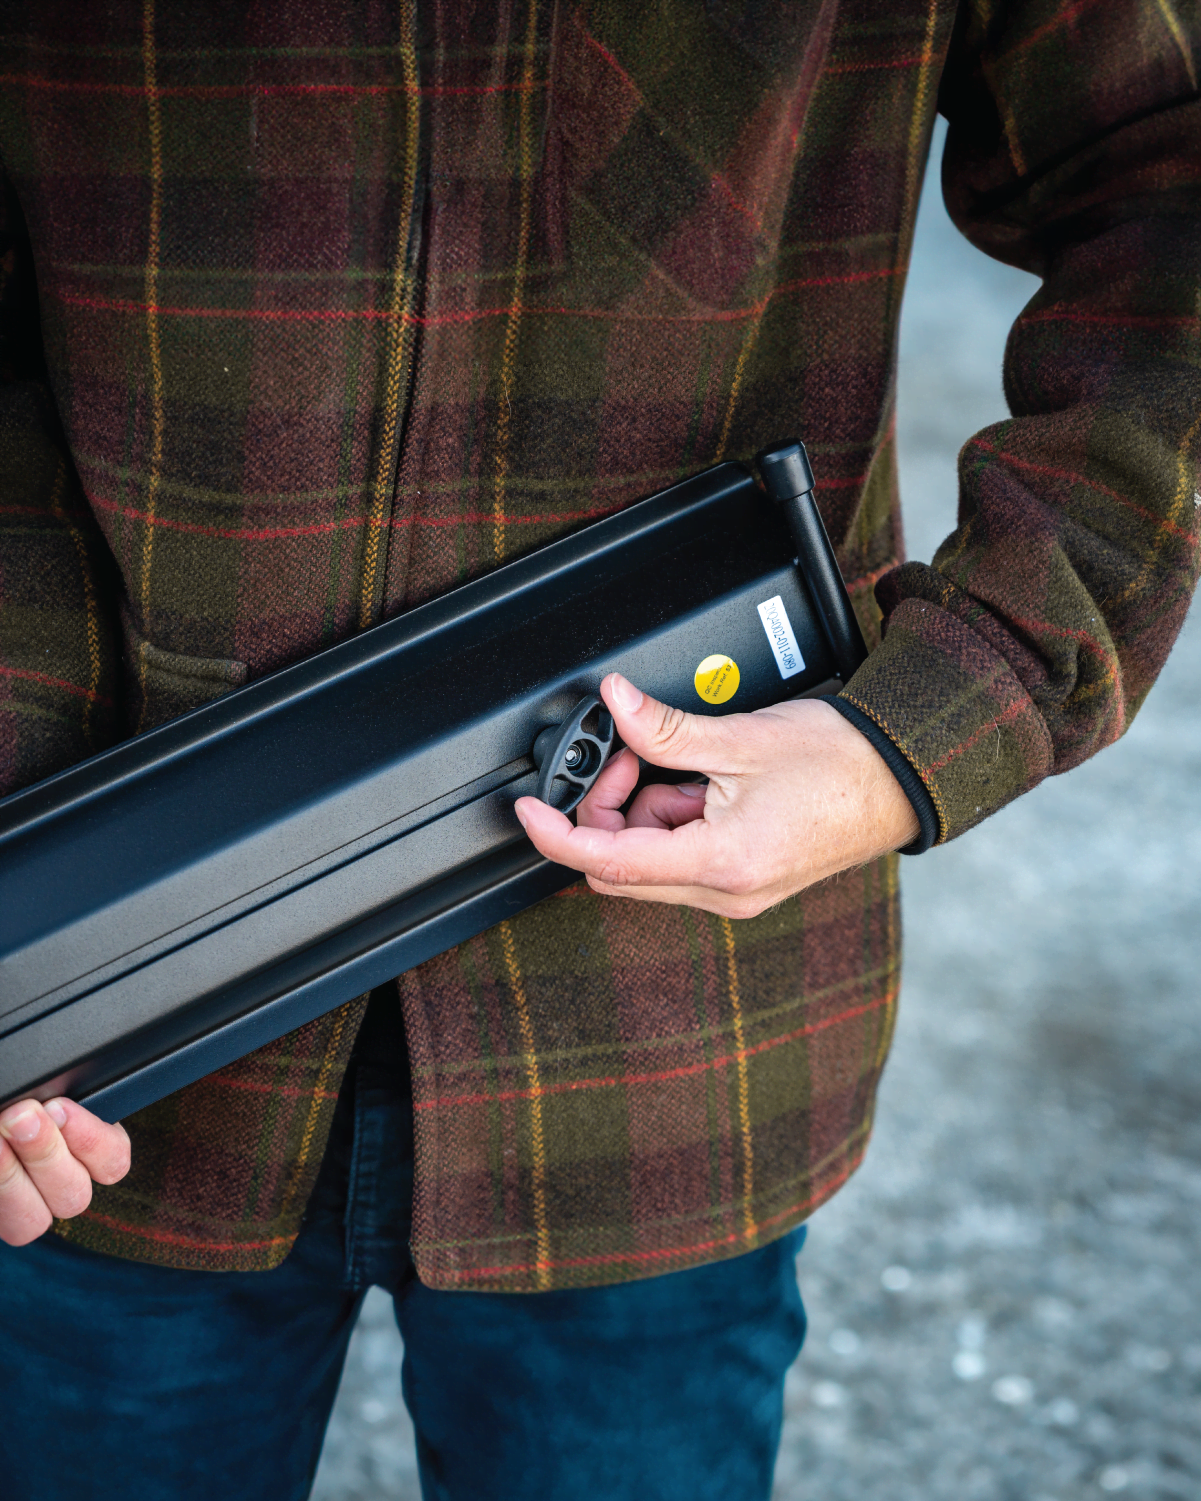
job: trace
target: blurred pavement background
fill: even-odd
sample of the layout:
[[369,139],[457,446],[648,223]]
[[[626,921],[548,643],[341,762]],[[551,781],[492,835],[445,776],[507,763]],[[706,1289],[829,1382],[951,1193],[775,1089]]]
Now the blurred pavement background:
[[[811,1323],[805,1350],[790,1376],[775,1501],[1097,1501],[1110,1497],[1201,1499],[1201,807],[1201,627],[1194,616],[1142,714],[1124,740],[1069,776],[1048,782],[961,841],[904,864],[907,953],[900,1023],[867,1165],[814,1220],[798,1268]],[[955,521],[956,451],[976,429],[1005,415],[999,372],[1007,328],[1037,283],[976,253],[948,222],[938,190],[939,128],[921,212],[902,329],[899,433],[909,555],[926,559]],[[314,1492],[315,1501],[417,1501],[411,1429],[399,1395],[400,1346],[387,1298],[373,1290],[354,1339]]]

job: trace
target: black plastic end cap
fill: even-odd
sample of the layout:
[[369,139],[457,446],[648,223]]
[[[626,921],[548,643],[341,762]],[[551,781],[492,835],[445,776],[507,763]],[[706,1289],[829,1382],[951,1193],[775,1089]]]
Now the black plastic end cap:
[[756,458],[756,464],[768,495],[779,504],[813,491],[815,481],[804,444],[797,440],[771,446],[760,451]]

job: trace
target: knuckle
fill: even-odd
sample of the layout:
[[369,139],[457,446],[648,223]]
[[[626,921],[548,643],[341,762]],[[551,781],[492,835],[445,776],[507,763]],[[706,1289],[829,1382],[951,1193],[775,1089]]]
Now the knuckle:
[[758,888],[760,882],[755,874],[739,867],[724,871],[719,882],[720,888],[733,897],[740,898],[751,898]]
[[604,884],[612,886],[620,886],[629,884],[628,874],[620,861],[612,860],[603,861],[596,873],[596,879]]
[[89,1207],[92,1197],[92,1184],[90,1179],[84,1174],[80,1180],[65,1187],[55,1195],[52,1209],[58,1218],[73,1218]]
[[45,1203],[40,1201],[30,1211],[23,1214],[12,1223],[0,1222],[0,1240],[13,1247],[20,1247],[28,1244],[42,1236],[53,1224],[53,1216]]
[[692,739],[691,716],[680,710],[662,703],[659,707],[658,723],[655,728],[656,743],[665,751],[678,753],[686,750]]
[[26,1166],[35,1169],[42,1169],[51,1166],[68,1154],[65,1144],[57,1131],[42,1133],[29,1148],[22,1152],[22,1159]]
[[0,1194],[8,1191],[15,1187],[25,1176],[21,1162],[12,1151],[6,1148],[0,1151]]
[[86,1119],[73,1124],[70,1143],[72,1154],[76,1156],[89,1154],[102,1149],[104,1145],[103,1126],[98,1120]]
[[131,1163],[131,1149],[127,1139],[111,1156],[109,1160],[102,1169],[98,1169],[93,1175],[96,1182],[107,1185],[118,1182],[128,1173]]

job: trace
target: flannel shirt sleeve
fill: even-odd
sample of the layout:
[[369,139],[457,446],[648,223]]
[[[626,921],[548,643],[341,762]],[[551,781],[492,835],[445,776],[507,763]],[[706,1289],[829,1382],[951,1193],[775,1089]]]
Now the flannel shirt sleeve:
[[1003,379],[1012,418],[972,436],[959,455],[959,525],[928,564],[909,562],[881,580],[876,592],[885,620],[883,643],[846,686],[844,698],[886,732],[920,775],[936,806],[942,841],[958,835],[1052,773],[1067,770],[1122,735],[1149,690],[1183,622],[1199,567],[1198,454],[1201,440],[1201,28],[1196,7],[1150,0],[1041,0],[996,6],[974,0],[961,10],[938,102],[949,123],[942,184],[952,218],[977,247],[1044,278],[1008,339]]
[[115,566],[84,497],[63,435],[45,373],[33,266],[20,210],[9,185],[0,178],[0,796],[15,791],[105,747],[116,737],[117,644]]

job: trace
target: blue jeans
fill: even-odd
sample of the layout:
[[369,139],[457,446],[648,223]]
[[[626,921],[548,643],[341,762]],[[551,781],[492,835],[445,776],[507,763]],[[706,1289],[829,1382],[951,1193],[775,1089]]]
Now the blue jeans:
[[784,1376],[802,1344],[806,1324],[793,1265],[803,1231],[740,1258],[619,1286],[528,1295],[435,1292],[417,1281],[408,1251],[412,1180],[412,1118],[406,1066],[368,1036],[348,1071],[321,1174],[294,1251],[272,1272],[216,1274],[161,1268],[95,1255],[49,1237],[18,1251],[0,1244],[0,1493],[6,1501],[239,1501],[300,1501],[309,1493],[352,1327],[370,1284],[391,1292],[405,1347],[402,1390],[415,1424],[423,1495],[430,1501],[500,1501],[550,1498],[767,1501],[780,1433]]

